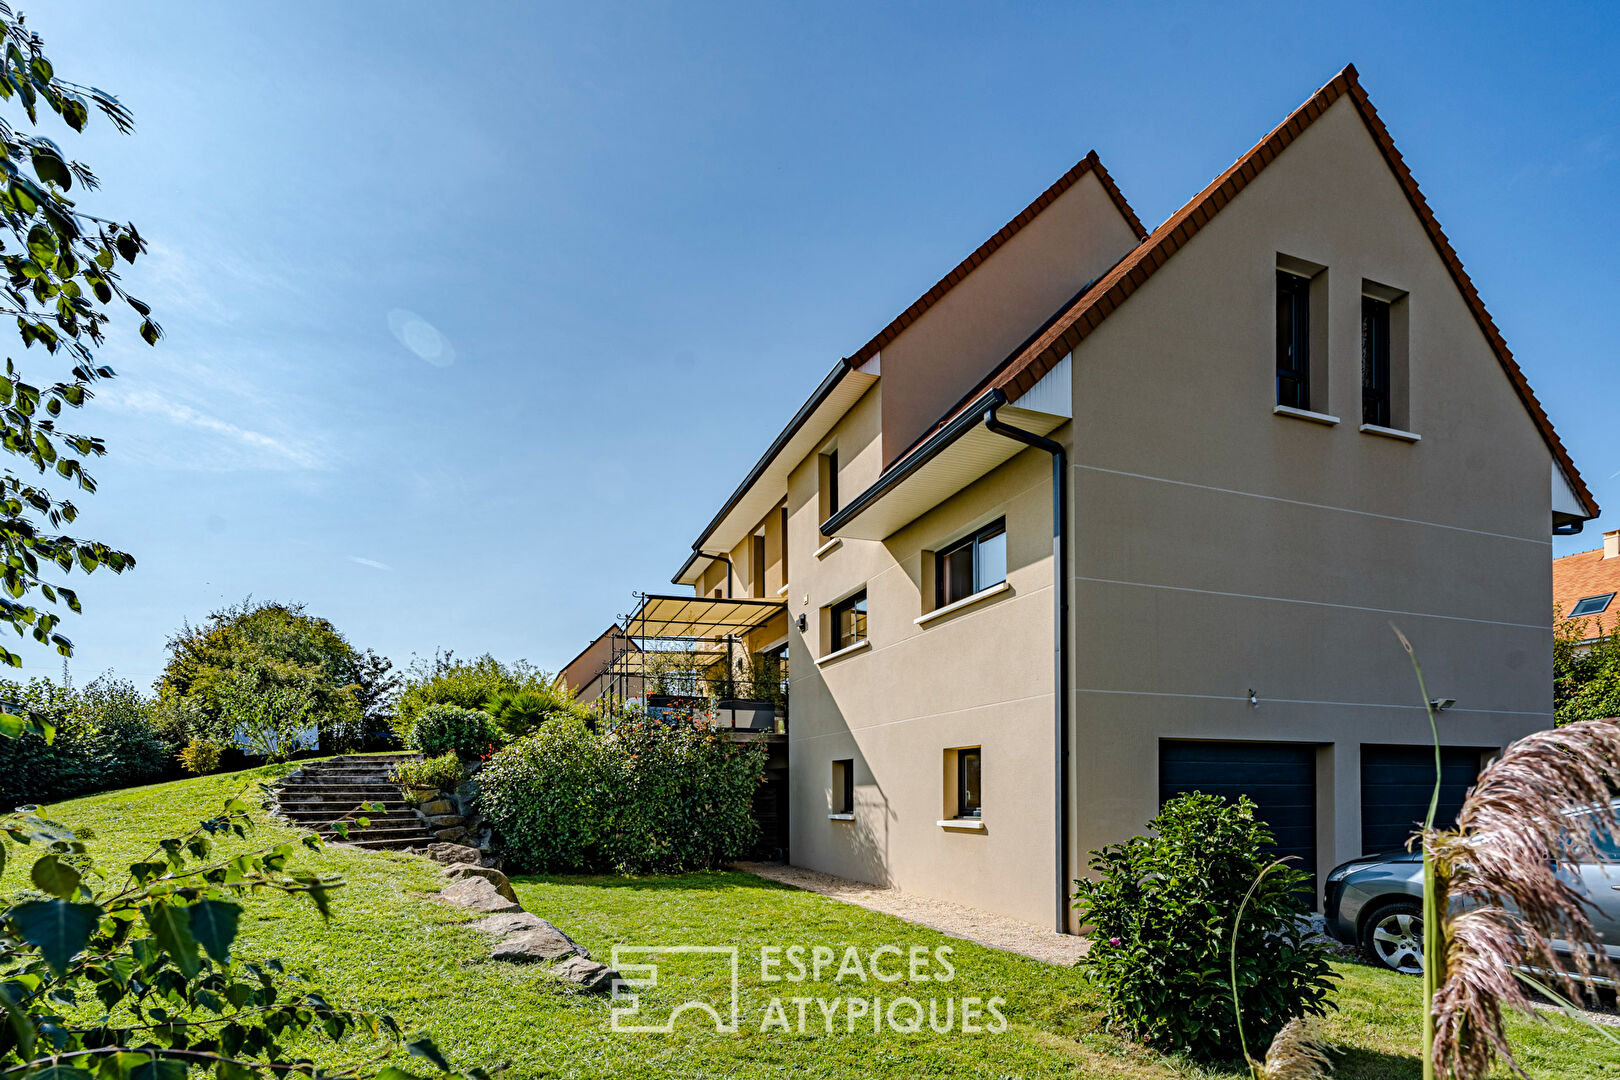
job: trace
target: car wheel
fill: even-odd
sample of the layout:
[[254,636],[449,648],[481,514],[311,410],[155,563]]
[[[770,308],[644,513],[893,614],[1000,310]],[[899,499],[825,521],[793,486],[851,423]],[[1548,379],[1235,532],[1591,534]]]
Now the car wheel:
[[1423,929],[1420,903],[1408,901],[1399,901],[1378,908],[1364,922],[1362,934],[1362,944],[1367,954],[1379,965],[1402,974],[1419,975],[1423,970]]

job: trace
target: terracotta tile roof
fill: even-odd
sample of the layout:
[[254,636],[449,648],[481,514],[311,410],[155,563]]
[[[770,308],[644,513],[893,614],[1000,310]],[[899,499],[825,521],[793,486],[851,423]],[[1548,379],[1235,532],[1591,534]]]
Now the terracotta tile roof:
[[[1620,557],[1604,558],[1602,548],[1553,559],[1553,598],[1555,609],[1566,618],[1580,599],[1620,592]],[[1620,621],[1620,596],[1616,596],[1603,613],[1578,620],[1583,638],[1597,637],[1614,628]]]
[[[1339,97],[1349,95],[1399,182],[1519,396],[1588,514],[1595,518],[1600,510],[1526,379],[1359,81],[1354,66],[1350,64],[1165,222],[1057,316],[1042,333],[1006,361],[962,401],[966,404],[991,387],[1001,388],[1013,402],[1036,383],[1183,246]],[[953,418],[948,414],[935,429]]]
[[1095,174],[1119,211],[1139,238],[1147,235],[1145,228],[1101,162],[1093,149],[1001,229],[987,240],[845,361],[850,367],[856,367],[870,359],[904,330],[1060,196],[1089,173]]

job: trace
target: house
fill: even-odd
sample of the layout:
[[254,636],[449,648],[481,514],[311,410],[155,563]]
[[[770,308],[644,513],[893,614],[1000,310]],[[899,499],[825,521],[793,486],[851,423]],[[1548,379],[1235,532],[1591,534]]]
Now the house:
[[1319,877],[1341,860],[1400,844],[1427,806],[1432,755],[1424,706],[1393,625],[1414,642],[1433,694],[1455,702],[1440,715],[1447,802],[1454,805],[1486,754],[1552,722],[1548,534],[1577,530],[1599,510],[1355,75],[1348,67],[1150,233],[1092,152],[871,339],[835,366],[714,515],[672,581],[686,591],[648,596],[623,628],[628,637],[711,657],[785,657],[788,850],[794,864],[1074,930],[1068,895],[1091,850],[1140,832],[1166,798],[1190,788],[1255,799],[1285,854]]
[[[609,682],[615,656],[618,652],[633,650],[637,647],[616,623],[607,628],[561,669],[560,676],[564,684],[577,702],[587,706],[609,692]],[[625,687],[629,696],[641,697],[641,688],[638,682]]]
[[1553,600],[1556,617],[1569,620],[1579,631],[1583,645],[1612,631],[1620,618],[1620,606],[1615,603],[1620,587],[1620,530],[1609,530],[1603,534],[1603,547],[1557,558],[1552,561]]

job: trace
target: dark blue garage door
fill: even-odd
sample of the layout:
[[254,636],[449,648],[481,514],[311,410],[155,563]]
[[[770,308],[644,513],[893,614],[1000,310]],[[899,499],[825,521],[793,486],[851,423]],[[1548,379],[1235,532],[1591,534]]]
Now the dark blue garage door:
[[[1361,754],[1362,853],[1375,854],[1404,848],[1408,838],[1424,820],[1433,790],[1435,771],[1433,746],[1394,746],[1362,745]],[[1435,824],[1446,827],[1454,824],[1467,791],[1478,775],[1481,751],[1471,748],[1443,747],[1441,759],[1441,789]]]
[[1277,841],[1276,856],[1294,856],[1289,864],[1311,876],[1311,895],[1315,896],[1316,846],[1316,747],[1309,744],[1204,742],[1200,741],[1162,741],[1160,747],[1159,804],[1181,793],[1197,791],[1234,801],[1244,795],[1256,803],[1258,816],[1266,822]]

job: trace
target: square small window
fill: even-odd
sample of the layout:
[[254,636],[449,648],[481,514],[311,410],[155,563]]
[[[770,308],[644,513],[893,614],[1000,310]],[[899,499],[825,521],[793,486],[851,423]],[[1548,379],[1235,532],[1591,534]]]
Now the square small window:
[[981,818],[981,752],[979,747],[961,749],[956,752],[957,764],[957,791],[958,797],[957,818]]
[[853,759],[840,759],[832,761],[832,813],[843,814],[852,814],[854,807]]
[[1311,409],[1310,378],[1310,279],[1279,268],[1276,272],[1276,384],[1277,404],[1303,410]]
[[940,551],[935,557],[935,608],[941,608],[1006,580],[1006,536],[1004,519],[994,522],[968,537]]
[[830,613],[833,650],[839,650],[851,647],[867,638],[867,595],[864,589],[832,606]]
[[1613,600],[1615,593],[1587,597],[1579,600],[1570,612],[1570,617],[1577,617],[1598,614],[1604,612]]

